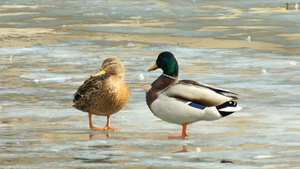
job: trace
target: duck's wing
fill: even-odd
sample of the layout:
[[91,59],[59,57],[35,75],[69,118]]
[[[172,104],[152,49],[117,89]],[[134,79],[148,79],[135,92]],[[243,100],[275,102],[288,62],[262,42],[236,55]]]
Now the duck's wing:
[[228,101],[238,99],[236,96],[231,96],[237,94],[230,91],[215,87],[208,85],[202,84],[198,82],[190,80],[179,80],[177,83],[168,88],[165,92],[167,96],[190,102],[196,103],[204,106],[207,107],[220,105]]
[[80,100],[80,99],[93,91],[98,89],[98,87],[100,82],[105,80],[111,76],[111,74],[103,74],[99,76],[92,76],[85,81],[78,89],[77,92],[74,93],[74,97],[73,102]]
[[222,95],[229,94],[238,95],[237,93],[231,92],[231,91],[216,87],[206,84],[201,83],[191,80],[180,80],[179,83],[191,85],[199,86],[203,87],[208,88],[220,94],[224,94]]

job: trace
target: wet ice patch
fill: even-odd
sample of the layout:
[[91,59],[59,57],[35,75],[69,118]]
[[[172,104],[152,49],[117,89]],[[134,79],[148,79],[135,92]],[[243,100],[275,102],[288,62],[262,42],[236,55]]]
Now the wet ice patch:
[[0,66],[0,70],[4,70],[8,68],[5,66]]
[[71,78],[70,76],[65,75],[61,74],[47,73],[29,73],[25,74],[21,74],[20,77],[21,78],[23,78],[30,79],[36,83],[45,82],[49,83],[60,82],[64,82],[68,81],[69,82]]
[[38,108],[32,108],[14,107],[9,107],[4,110],[3,109],[4,114],[1,114],[0,118],[10,118],[8,117],[21,118],[27,117],[36,118],[45,118],[50,119],[67,117],[71,117],[77,115],[85,115],[84,113],[77,111],[74,109],[65,108],[57,109]]
[[55,59],[71,59],[78,58],[80,59],[93,56],[92,55],[92,54],[85,53],[81,51],[78,51],[82,48],[78,47],[74,47],[69,44],[63,44],[54,44],[37,46],[18,48],[0,48],[1,57],[2,56],[14,56],[14,58],[23,59],[30,61],[30,59],[43,58],[49,58],[51,61],[51,57],[55,62]]

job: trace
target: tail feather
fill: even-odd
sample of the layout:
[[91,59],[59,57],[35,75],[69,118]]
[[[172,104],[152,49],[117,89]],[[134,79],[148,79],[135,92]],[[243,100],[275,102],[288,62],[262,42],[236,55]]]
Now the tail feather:
[[237,104],[237,102],[233,101],[229,101],[227,102],[226,102],[218,106],[216,106],[217,109],[222,116],[223,117],[227,116],[235,112],[236,111],[238,111],[242,109],[242,107],[238,107]]

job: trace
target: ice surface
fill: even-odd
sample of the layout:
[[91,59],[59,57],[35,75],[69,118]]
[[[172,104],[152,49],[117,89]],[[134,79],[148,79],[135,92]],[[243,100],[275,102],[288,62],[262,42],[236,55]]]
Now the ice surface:
[[[299,101],[299,38],[299,12],[285,11],[285,2],[263,1],[222,1],[81,1],[25,1],[14,0],[0,2],[2,9],[0,16],[2,28],[50,28],[68,38],[58,41],[24,47],[0,47],[0,126],[1,130],[0,143],[0,162],[1,168],[182,168],[294,168],[299,166],[300,143],[299,128],[300,124]],[[187,127],[188,139],[168,139],[168,135],[180,135],[182,127],[162,121],[153,115],[145,103],[145,92],[149,85],[162,73],[161,69],[147,73],[148,68],[154,64],[157,56],[162,51],[172,51],[180,64],[179,79],[191,79],[226,89],[238,93],[240,98],[238,103],[242,110],[218,121],[193,123]],[[131,94],[128,103],[123,110],[111,117],[111,125],[122,129],[113,131],[97,131],[89,129],[87,113],[76,110],[72,106],[73,94],[86,78],[98,71],[105,57],[118,56],[125,65],[126,83],[130,86]],[[23,37],[38,38],[39,34],[17,36],[15,32],[6,36],[0,32],[3,44],[14,38],[18,43]],[[94,125],[102,127],[106,125],[106,117],[93,116]],[[230,48],[219,45],[225,41],[230,44]],[[30,14],[15,16],[19,12],[31,12]],[[215,43],[207,44],[209,39],[215,39]],[[251,43],[245,39],[251,34]],[[242,48],[238,43],[246,43]],[[262,75],[261,70],[267,70]]]

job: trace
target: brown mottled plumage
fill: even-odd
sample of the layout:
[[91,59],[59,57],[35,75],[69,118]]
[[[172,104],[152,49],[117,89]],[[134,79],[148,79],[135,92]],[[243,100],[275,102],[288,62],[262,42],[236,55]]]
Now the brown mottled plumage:
[[[119,59],[115,58],[108,58],[104,60],[100,72],[92,76],[84,82],[84,84],[79,87],[77,91],[74,95],[73,103],[74,102],[73,108],[74,107],[79,110],[89,113],[89,121],[91,129],[119,129],[116,127],[110,127],[110,115],[116,113],[124,107],[129,99],[130,91],[128,87],[125,83],[124,67],[122,63]],[[92,114],[96,115],[107,116],[107,125],[103,128],[93,126],[91,118]]]

